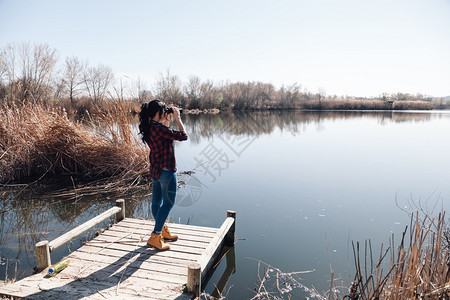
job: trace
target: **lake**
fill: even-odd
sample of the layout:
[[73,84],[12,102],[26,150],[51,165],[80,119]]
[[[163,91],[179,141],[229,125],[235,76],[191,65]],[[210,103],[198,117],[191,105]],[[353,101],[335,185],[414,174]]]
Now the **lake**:
[[[375,260],[382,244],[386,248],[392,235],[398,244],[406,225],[410,224],[410,213],[420,208],[425,212],[434,215],[449,208],[450,186],[448,182],[450,167],[450,111],[321,112],[311,111],[266,111],[191,115],[183,116],[190,140],[176,143],[177,166],[180,172],[193,171],[178,176],[182,184],[178,192],[176,205],[170,214],[174,222],[196,225],[219,227],[225,218],[228,209],[237,211],[235,256],[236,272],[232,275],[224,292],[231,299],[248,299],[255,295],[254,289],[258,287],[258,262],[261,261],[284,272],[313,271],[299,275],[301,285],[315,288],[323,294],[330,288],[331,268],[346,287],[353,280],[354,270],[352,243],[371,241]],[[57,196],[48,196],[49,183],[37,183],[30,188],[20,186],[1,190],[0,221],[0,279],[29,276],[35,264],[34,247],[36,241],[53,238],[111,207],[118,196],[127,200],[127,216],[149,218],[150,197],[148,191],[120,194],[103,193],[69,201]],[[81,245],[87,236],[57,250],[51,257],[55,261]],[[205,288],[210,294],[224,271],[226,263],[224,258]],[[309,292],[295,287],[290,293],[297,297],[307,297]],[[67,178],[56,182],[61,186],[72,186],[72,181]],[[272,288],[273,281],[268,280],[267,287]],[[263,272],[261,263],[259,275]]]

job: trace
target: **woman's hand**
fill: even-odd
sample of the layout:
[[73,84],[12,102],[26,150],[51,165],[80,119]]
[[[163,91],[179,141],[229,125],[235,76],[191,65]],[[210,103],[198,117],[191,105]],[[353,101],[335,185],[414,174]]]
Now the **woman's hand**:
[[184,132],[186,132],[184,125],[181,120],[179,108],[175,107],[172,107],[173,111],[173,114],[176,122],[177,122],[179,129],[179,131]]
[[173,113],[175,120],[180,120],[180,111],[178,107],[172,107],[173,111]]

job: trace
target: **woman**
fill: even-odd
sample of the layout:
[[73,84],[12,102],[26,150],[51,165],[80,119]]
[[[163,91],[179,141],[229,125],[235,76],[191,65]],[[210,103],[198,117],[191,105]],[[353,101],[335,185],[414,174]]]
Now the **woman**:
[[[139,130],[143,141],[150,147],[150,175],[152,179],[152,202],[151,206],[152,214],[155,220],[155,225],[147,244],[159,250],[167,250],[170,248],[168,244],[164,243],[164,240],[174,241],[179,237],[172,235],[165,223],[170,211],[174,205],[177,187],[176,168],[173,140],[177,140],[182,141],[188,138],[183,124],[180,117],[180,112],[178,108],[174,107],[167,107],[161,100],[154,100],[143,104],[139,116],[140,121]],[[172,114],[178,126],[179,132],[168,127],[169,119]]]

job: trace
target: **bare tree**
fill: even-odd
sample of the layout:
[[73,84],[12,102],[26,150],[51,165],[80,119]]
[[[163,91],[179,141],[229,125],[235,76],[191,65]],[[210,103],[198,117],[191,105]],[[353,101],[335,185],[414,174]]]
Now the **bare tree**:
[[7,86],[9,91],[7,93],[10,99],[14,101],[16,94],[16,78],[17,50],[17,46],[14,44],[8,44],[4,46],[1,52],[1,56],[2,58],[4,71],[3,72],[3,76],[5,77]]
[[105,66],[100,64],[96,67],[87,67],[83,73],[83,82],[89,97],[93,99],[94,101],[98,101],[103,100],[112,82],[114,77],[111,68]]
[[53,76],[54,74],[54,70],[57,60],[57,50],[51,48],[46,44],[40,44],[36,45],[32,48],[29,43],[22,43],[19,56],[22,70],[19,78],[21,83],[21,87],[22,97],[27,100],[30,96],[36,99],[42,99],[45,104],[51,93]]
[[198,108],[200,104],[201,90],[201,81],[199,77],[197,76],[190,76],[188,81],[184,89],[187,99],[187,105],[191,108]]
[[217,90],[214,85],[213,81],[209,80],[203,82],[200,87],[202,101],[201,102],[201,107],[204,108],[214,108],[216,104],[216,98]]
[[318,96],[319,106],[323,105],[321,101],[325,99],[326,95],[326,89],[322,87],[319,87],[318,89],[317,98]]
[[0,99],[4,99],[6,96],[6,87],[4,75],[6,74],[6,66],[5,59],[4,59],[2,51],[0,51]]
[[131,97],[136,100],[140,103],[142,103],[146,101],[150,98],[151,98],[151,92],[147,90],[147,88],[144,82],[138,77],[137,81],[132,81],[131,93]]
[[159,79],[157,80],[155,90],[156,97],[167,103],[173,102],[181,106],[185,106],[185,100],[183,96],[182,89],[182,83],[178,76],[174,75],[171,75],[169,69],[165,75],[161,74]]
[[84,83],[83,78],[83,70],[85,69],[85,65],[77,57],[71,56],[73,57],[66,57],[65,62],[64,72],[62,82],[67,91],[72,105],[74,104],[74,98],[78,95],[81,90],[83,83]]
[[0,52],[0,81],[1,79],[2,83],[4,78],[3,78],[6,73],[6,63],[2,52]]

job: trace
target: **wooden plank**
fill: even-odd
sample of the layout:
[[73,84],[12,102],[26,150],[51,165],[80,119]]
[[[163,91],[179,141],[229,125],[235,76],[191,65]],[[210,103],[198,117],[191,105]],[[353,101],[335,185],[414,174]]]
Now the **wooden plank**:
[[[202,249],[206,249],[209,243],[196,241],[188,240],[179,236],[178,240],[170,242],[168,243],[171,245],[176,243],[176,245],[182,246]],[[131,234],[125,238],[115,241],[118,243],[134,243],[138,242],[142,245],[145,245],[150,235]],[[125,232],[120,232],[108,230],[101,234],[104,236],[116,237],[120,236],[119,233],[122,234]],[[212,240],[212,238],[207,240]],[[95,241],[95,238],[94,240],[91,241]]]
[[15,284],[9,284],[4,286],[0,287],[0,296],[11,296],[13,297],[22,298],[35,293],[39,291],[36,287],[31,288],[27,286],[23,286]]
[[[204,249],[197,248],[193,248],[176,244],[176,242],[172,242],[171,244],[170,242],[170,248],[169,252],[181,252],[185,253],[200,254],[200,255],[203,253]],[[89,245],[93,245],[98,244],[98,241],[110,242],[111,243],[117,242],[117,238],[113,236],[109,236],[105,234],[102,234],[94,239],[93,241],[86,243]],[[122,245],[128,245],[141,247],[145,246],[146,248],[146,241],[144,241],[140,243],[131,243],[124,242],[126,243],[119,243]],[[152,249],[154,248],[149,248]]]
[[203,279],[214,261],[224,243],[224,238],[228,232],[232,227],[235,221],[235,218],[228,217],[224,222],[220,228],[217,234],[208,246],[208,247],[203,253],[197,262],[200,264],[202,272],[202,279]]
[[186,294],[182,294],[180,286],[166,285],[162,285],[154,288],[147,285],[147,281],[134,278],[128,278],[117,287],[117,277],[115,282],[107,277],[105,281],[93,281],[85,278],[81,278],[76,280],[69,278],[45,278],[41,275],[25,282],[20,285],[12,284],[0,289],[0,293],[17,297],[26,297],[44,299],[70,299],[83,297],[83,299],[100,299],[116,297],[122,295],[126,299],[190,299],[190,295]]
[[[149,260],[150,257],[140,255],[135,259],[143,263],[139,267],[143,270],[147,270],[175,274],[183,276],[187,274],[187,270],[185,266],[182,265],[172,264],[169,262],[165,262]],[[119,265],[126,264],[131,257],[131,252],[128,259],[127,255],[118,257],[101,254],[88,254],[81,252],[76,251],[69,255],[70,260],[75,259],[82,261],[91,262],[100,262],[113,265]]]
[[[189,234],[191,233],[187,232],[182,232],[178,230],[171,230],[172,233],[178,235],[178,240],[176,241],[189,241],[207,244],[211,241],[214,236],[194,236]],[[115,226],[103,232],[114,232],[114,234],[120,235],[120,234],[124,235],[126,233],[132,233],[148,237],[149,235],[150,237],[150,232],[145,230],[129,228],[120,226]]]
[[[208,231],[209,232],[193,230],[186,228],[174,228],[170,227],[171,232],[176,232],[182,234],[186,234],[190,236],[209,237],[211,238],[216,234],[217,230],[216,232],[212,232]],[[109,230],[116,227],[120,229],[121,228],[125,229],[126,228],[129,230],[135,230],[137,229],[142,231],[143,232],[147,233],[151,233],[153,229],[153,226],[147,226],[128,223],[129,224],[125,223],[119,222],[121,223],[114,224]]]
[[[84,256],[95,255],[101,253],[100,255],[115,257],[121,257],[131,252],[127,250],[106,248],[99,252],[98,251],[99,248],[86,245],[76,251],[76,253],[80,253],[80,255],[86,255]],[[187,267],[189,263],[197,260],[200,255],[196,255],[191,257],[191,259],[157,255],[151,255],[151,253],[146,254],[150,257],[153,262],[170,264],[176,266]],[[75,253],[74,251],[71,255]]]
[[49,243],[50,251],[53,251],[62,245],[93,227],[94,226],[102,222],[111,216],[119,212],[121,208],[117,207],[112,207],[112,208],[82,224],[66,233],[55,239]]
[[[187,229],[176,229],[170,228],[171,232],[175,234],[179,235],[179,238],[183,239],[200,241],[208,243],[212,239],[216,233],[191,231]],[[109,231],[128,232],[132,232],[144,235],[149,235],[153,229],[153,228],[147,230],[143,228],[122,226],[124,225],[120,223],[114,225],[109,229],[104,232]]]
[[[218,230],[217,228],[200,226],[194,225],[189,225],[174,223],[168,223],[170,229],[171,228],[188,229],[193,231],[206,232],[210,232],[214,233]],[[125,218],[124,220],[119,223],[128,224],[134,224],[153,227],[154,225],[154,220],[135,219],[131,218]]]
[[[168,257],[181,259],[192,260],[197,260],[200,256],[200,254],[190,253],[178,252],[170,250],[168,251],[159,251],[151,248],[143,247],[139,247],[137,250],[134,245],[122,244],[115,243],[108,245],[108,249],[121,250],[130,252],[131,251],[136,251],[139,253],[143,252],[148,253],[154,257]],[[97,244],[92,243],[87,245],[97,248],[97,253],[102,253],[106,248],[101,246]],[[87,246],[82,246],[85,247]]]
[[102,282],[106,282],[110,279],[115,277],[112,281],[117,283],[119,278],[122,277],[129,279],[129,277],[150,280],[149,285],[158,282],[162,282],[166,285],[171,284],[175,284],[181,286],[186,283],[187,275],[182,275],[162,272],[158,272],[151,270],[143,270],[139,268],[142,264],[142,261],[132,260],[125,264],[110,264],[98,261],[89,263],[88,265],[79,260],[74,258],[66,269],[59,274],[59,278],[65,277],[69,277],[73,279],[85,278],[88,277],[94,280],[98,280]]

